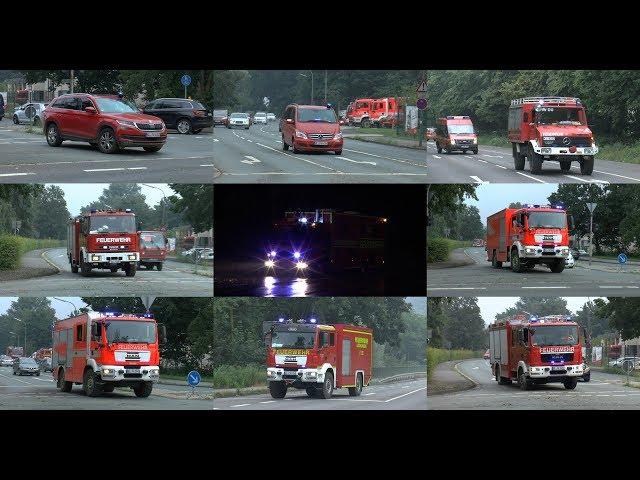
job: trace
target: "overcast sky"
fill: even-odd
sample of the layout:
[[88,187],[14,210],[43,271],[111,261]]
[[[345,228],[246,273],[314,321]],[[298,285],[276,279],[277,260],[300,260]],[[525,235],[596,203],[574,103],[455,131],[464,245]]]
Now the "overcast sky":
[[[519,299],[519,297],[478,297],[478,305],[480,309],[482,317],[486,325],[493,323],[495,320],[495,315],[502,312],[508,308],[514,306]],[[597,298],[604,298],[602,297],[563,297],[567,302],[567,308],[573,313],[575,313],[582,308],[584,304]]]
[[[68,303],[57,300],[52,297],[48,297],[51,302],[51,306],[56,312],[56,318],[61,319],[68,318],[74,309],[74,307]],[[13,301],[17,301],[18,297],[0,297],[0,314],[5,314]],[[87,305],[82,301],[80,297],[59,297],[58,298],[71,302],[79,309]]]
[[[54,184],[64,191],[68,209],[73,217],[80,214],[80,208],[92,202],[97,200],[105,188],[108,188],[109,184],[78,184]],[[150,187],[140,184],[142,193],[145,197],[147,204],[151,207],[155,206],[162,200],[163,196],[161,192],[155,188]],[[148,184],[160,188],[167,197],[176,193],[166,184],[153,184]]]
[[486,218],[491,215],[507,207],[510,203],[515,202],[537,204],[547,204],[549,195],[557,190],[557,184],[529,184],[521,183],[519,184],[483,184],[478,186],[476,190],[477,201],[469,198],[465,199],[464,203],[470,206],[475,206],[479,209],[480,215],[483,225],[486,225]]

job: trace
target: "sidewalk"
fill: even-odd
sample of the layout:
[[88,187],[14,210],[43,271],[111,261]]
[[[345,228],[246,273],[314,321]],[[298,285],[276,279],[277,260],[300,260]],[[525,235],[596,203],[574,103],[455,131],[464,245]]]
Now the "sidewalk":
[[21,260],[21,264],[16,270],[0,270],[0,281],[9,281],[26,279],[58,274],[59,270],[43,258],[43,253],[49,250],[49,248],[45,249],[32,250],[24,254]]
[[472,265],[476,262],[465,252],[465,248],[457,248],[451,252],[448,260],[441,262],[427,263],[427,270],[432,269],[440,269],[458,267]]
[[[591,269],[606,272],[636,274],[640,273],[640,263],[636,262],[620,266],[617,262],[612,262],[601,260],[597,262],[595,258],[592,262]],[[589,269],[588,259],[581,260],[576,261],[574,268],[578,268]]]
[[456,360],[441,363],[436,366],[431,376],[427,381],[427,395],[434,395],[458,392],[474,388],[476,384],[456,371],[454,367],[462,361]]

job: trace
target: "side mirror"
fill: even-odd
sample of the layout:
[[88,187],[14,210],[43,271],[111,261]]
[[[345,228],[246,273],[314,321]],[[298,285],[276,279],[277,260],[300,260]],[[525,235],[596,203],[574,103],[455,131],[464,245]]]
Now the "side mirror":
[[93,114],[97,113],[96,109],[94,107],[88,106],[90,107],[85,107],[84,111],[88,113]]
[[167,340],[166,327],[164,324],[159,324],[157,325],[158,331],[158,342],[160,346],[161,346],[165,345]]
[[92,338],[96,338],[99,340],[101,339],[100,330],[100,324],[98,323],[92,323],[91,326],[91,336]]

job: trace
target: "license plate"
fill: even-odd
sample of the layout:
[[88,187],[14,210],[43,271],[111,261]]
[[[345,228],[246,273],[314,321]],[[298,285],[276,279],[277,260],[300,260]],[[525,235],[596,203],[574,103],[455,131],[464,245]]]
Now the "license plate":
[[563,366],[553,366],[551,367],[552,371],[558,371],[565,370],[565,367]]
[[146,132],[146,136],[149,137],[160,137],[160,132]]
[[314,145],[320,146],[324,146],[328,145],[328,142],[321,141],[318,141],[314,142]]

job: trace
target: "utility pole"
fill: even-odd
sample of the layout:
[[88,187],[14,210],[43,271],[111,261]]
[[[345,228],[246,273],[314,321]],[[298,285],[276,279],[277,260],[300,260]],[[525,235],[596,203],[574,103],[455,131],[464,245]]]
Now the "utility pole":
[[593,252],[593,213],[598,203],[587,203],[586,205],[590,212],[590,222],[589,245],[589,269],[591,269]]
[[148,184],[141,184],[143,185],[158,190],[162,193],[163,197],[163,204],[161,222],[161,227],[166,225],[165,224],[165,212],[167,200],[164,191],[160,188],[156,186]]
[[325,74],[324,97],[324,103],[326,106],[327,102],[327,70],[325,70]]
[[74,70],[70,70],[70,93],[73,94],[74,92]]

